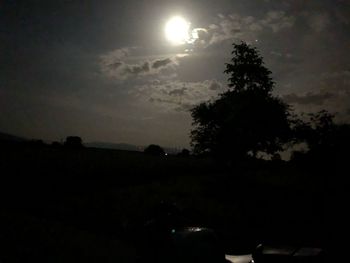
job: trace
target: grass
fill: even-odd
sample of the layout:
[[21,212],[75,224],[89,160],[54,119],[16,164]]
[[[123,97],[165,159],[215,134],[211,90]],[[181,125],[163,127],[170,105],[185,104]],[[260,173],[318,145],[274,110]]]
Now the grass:
[[32,148],[18,147],[20,148],[3,148],[0,153],[1,165],[1,220],[0,239],[3,245],[0,254],[5,256],[9,262],[21,261],[26,256],[38,257],[42,249],[50,251],[48,257],[58,259],[50,262],[74,262],[78,257],[94,259],[104,254],[103,261],[116,260],[123,262],[135,262],[138,255],[137,246],[145,222],[155,216],[155,206],[164,201],[176,204],[187,224],[211,227],[217,231],[225,244],[226,251],[232,253],[248,251],[260,241],[296,242],[307,243],[321,243],[325,235],[318,230],[323,227],[324,184],[322,178],[288,163],[282,163],[277,165],[265,164],[258,166],[239,166],[228,169],[218,166],[211,160],[191,157],[187,158],[172,156],[156,157],[137,152],[95,149],[68,150],[70,149],[42,147]]

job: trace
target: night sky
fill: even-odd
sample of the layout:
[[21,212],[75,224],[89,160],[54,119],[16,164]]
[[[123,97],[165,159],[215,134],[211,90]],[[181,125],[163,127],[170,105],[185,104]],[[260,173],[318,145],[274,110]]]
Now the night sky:
[[[259,49],[276,82],[275,93],[294,106],[295,110],[308,112],[324,109],[338,113],[337,121],[350,121],[350,65],[349,61],[350,35],[350,0],[344,0],[240,0],[190,1],[143,0],[107,1],[72,0],[40,1],[28,0],[20,1],[0,1],[0,131],[30,138],[38,138],[46,140],[60,140],[69,135],[79,135],[86,141],[121,142],[142,145],[153,143],[173,147],[188,147],[191,122],[189,110],[192,106],[216,96],[225,90],[227,76],[223,74],[225,63],[229,61],[233,42],[246,41]],[[166,39],[164,31],[167,20],[179,15],[191,23],[191,39],[180,45],[175,45]]]

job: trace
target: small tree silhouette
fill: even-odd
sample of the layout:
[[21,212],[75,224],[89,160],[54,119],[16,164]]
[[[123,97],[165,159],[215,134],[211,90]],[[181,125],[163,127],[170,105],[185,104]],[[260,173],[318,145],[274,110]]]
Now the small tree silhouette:
[[183,157],[189,157],[190,155],[190,151],[189,150],[184,148],[179,154],[178,152],[178,156]]
[[68,136],[65,141],[64,146],[68,147],[69,148],[81,148],[83,147],[82,140],[79,136]]
[[158,145],[150,144],[152,145],[149,145],[146,149],[145,147],[144,153],[157,156],[161,156],[165,155],[165,153],[163,149],[164,148],[162,148]]

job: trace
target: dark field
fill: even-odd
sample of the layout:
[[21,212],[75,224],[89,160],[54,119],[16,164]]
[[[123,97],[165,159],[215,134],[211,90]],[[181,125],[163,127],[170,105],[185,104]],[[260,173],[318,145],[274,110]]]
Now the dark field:
[[279,161],[273,162],[260,161],[248,162],[227,168],[205,158],[168,156],[160,157],[146,155],[142,153],[113,150],[91,149],[73,149],[42,147],[2,147],[0,156],[1,164],[0,260],[4,262],[20,262],[36,260],[50,262],[133,262],[140,261],[150,244],[147,239],[157,227],[147,227],[147,223],[158,216],[156,208],[160,203],[176,203],[178,214],[175,221],[176,226],[203,226],[215,229],[223,243],[226,253],[249,253],[260,242],[267,242],[328,247],[330,239],[327,225],[334,206],[333,188],[342,187],[340,183],[329,183],[331,178],[335,182],[335,174],[331,176],[326,169],[313,170],[312,165],[307,166]]

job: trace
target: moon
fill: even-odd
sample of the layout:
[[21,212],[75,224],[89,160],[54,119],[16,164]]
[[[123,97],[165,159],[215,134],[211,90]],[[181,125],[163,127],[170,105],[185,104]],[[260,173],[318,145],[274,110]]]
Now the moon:
[[171,44],[176,45],[181,45],[186,43],[190,40],[191,36],[190,31],[190,23],[180,16],[174,16],[166,23],[165,30],[165,36],[166,38]]

